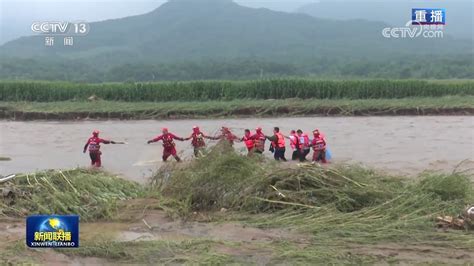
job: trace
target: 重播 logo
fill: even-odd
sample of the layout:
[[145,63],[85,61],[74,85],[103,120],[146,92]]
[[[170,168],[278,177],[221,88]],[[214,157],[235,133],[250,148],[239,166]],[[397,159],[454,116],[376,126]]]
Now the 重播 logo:
[[446,23],[446,10],[443,8],[439,8],[435,9],[431,8],[412,8],[412,17],[413,25],[417,24],[426,25],[445,25]]

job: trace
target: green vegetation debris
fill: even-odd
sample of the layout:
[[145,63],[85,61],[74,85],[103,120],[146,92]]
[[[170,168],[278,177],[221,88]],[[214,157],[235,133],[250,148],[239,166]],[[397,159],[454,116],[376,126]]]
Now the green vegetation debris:
[[197,160],[187,167],[171,170],[165,167],[155,177],[153,185],[162,191],[163,195],[177,200],[186,205],[189,212],[202,211],[216,211],[222,208],[239,213],[234,217],[225,219],[240,219],[248,223],[262,227],[286,227],[312,233],[322,240],[341,240],[357,243],[374,243],[382,241],[394,241],[448,239],[459,241],[465,246],[474,247],[474,243],[469,240],[473,235],[458,233],[437,235],[435,228],[435,218],[439,215],[459,215],[467,205],[474,201],[474,186],[469,177],[461,174],[442,174],[426,173],[413,180],[397,178],[356,166],[338,166],[322,167],[315,165],[304,164],[294,168],[287,164],[276,164],[272,162],[262,162],[256,158],[240,156],[233,151],[217,146],[204,157]]
[[117,211],[117,202],[121,200],[125,200],[138,197],[142,195],[143,189],[137,183],[131,182],[104,172],[92,170],[77,169],[68,171],[49,171],[35,174],[25,175],[18,175],[12,180],[2,185],[3,197],[0,197],[0,215],[9,216],[17,216],[21,217],[33,214],[75,214],[80,215],[82,221],[88,221],[112,217]]

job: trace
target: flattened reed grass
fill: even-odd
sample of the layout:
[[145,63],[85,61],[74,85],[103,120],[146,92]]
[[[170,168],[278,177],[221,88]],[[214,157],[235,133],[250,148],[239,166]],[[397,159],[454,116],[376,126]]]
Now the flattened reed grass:
[[80,215],[82,221],[88,221],[109,218],[116,214],[118,201],[137,197],[142,194],[143,189],[139,184],[125,180],[103,172],[91,170],[79,169],[64,171],[48,171],[35,174],[25,175],[18,175],[11,181],[1,185],[4,189],[10,191],[9,195],[0,198],[0,215],[11,216],[22,216],[34,214],[75,214]]
[[[357,166],[344,165],[325,167],[305,164],[291,167],[287,164],[277,164],[260,159],[241,156],[230,150],[218,146],[205,156],[186,167],[170,171],[170,168],[163,169],[154,178],[154,187],[160,189],[165,196],[175,199],[188,206],[188,211],[214,211],[224,208],[239,213],[236,217],[242,216],[244,221],[263,227],[288,226],[313,233],[320,237],[329,239],[343,237],[356,242],[374,242],[382,240],[427,239],[456,239],[473,248],[474,242],[468,241],[469,233],[437,235],[433,218],[439,215],[458,215],[467,204],[474,202],[474,187],[468,176],[456,173],[446,174],[426,173],[412,180],[390,176]],[[162,178],[167,175],[166,181]]]

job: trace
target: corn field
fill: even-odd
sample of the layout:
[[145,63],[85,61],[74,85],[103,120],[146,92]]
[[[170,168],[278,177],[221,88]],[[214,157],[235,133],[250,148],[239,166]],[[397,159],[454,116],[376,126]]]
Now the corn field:
[[179,82],[141,83],[116,83],[90,84],[58,82],[18,81],[8,81],[0,82],[0,101],[28,101],[43,102],[75,100],[79,101],[84,100],[94,95],[100,99],[112,101],[123,101],[130,102],[151,101],[155,102],[166,101],[192,101],[215,100],[254,99],[282,99],[295,98],[308,99],[312,98],[319,99],[392,99],[412,97],[436,97],[450,95],[474,95],[474,81],[461,81],[445,82],[418,80],[372,80],[330,81],[299,79],[274,79],[272,80],[237,81],[201,81]]

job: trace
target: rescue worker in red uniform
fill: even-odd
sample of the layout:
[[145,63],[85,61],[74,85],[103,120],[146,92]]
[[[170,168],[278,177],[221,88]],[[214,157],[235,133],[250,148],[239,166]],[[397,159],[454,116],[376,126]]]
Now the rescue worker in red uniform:
[[180,162],[181,160],[177,154],[176,147],[175,149],[176,144],[175,144],[174,140],[184,141],[184,138],[178,137],[175,135],[171,133],[169,133],[167,128],[163,128],[162,131],[162,135],[160,135],[153,139],[148,141],[148,144],[160,141],[161,140],[163,144],[163,154],[162,158],[164,162],[168,160],[169,156],[173,156],[176,160],[176,161]]
[[326,142],[323,135],[319,133],[321,132],[317,129],[313,131],[313,134],[314,138],[311,143],[311,148],[312,146],[314,151],[313,156],[313,162],[317,162],[321,161],[322,163],[326,163]]
[[274,155],[274,159],[278,161],[282,160],[283,161],[287,161],[285,157],[285,150],[286,152],[285,145],[285,137],[280,133],[280,129],[278,127],[274,127],[274,135],[272,136],[266,136],[267,140],[268,139],[272,142],[271,145],[271,149],[273,148]]
[[290,146],[293,151],[292,156],[292,160],[296,160],[297,159],[300,157],[298,140],[299,140],[295,130],[291,130],[289,136],[286,136],[284,137],[290,140]]
[[91,161],[91,165],[94,167],[101,167],[101,156],[102,152],[100,150],[100,145],[101,143],[106,144],[116,144],[116,142],[99,138],[99,132],[100,131],[96,130],[92,132],[92,137],[89,138],[86,143],[82,153],[86,153],[88,147],[89,149],[89,153]]
[[302,162],[306,161],[306,157],[310,152],[310,141],[308,135],[303,133],[301,129],[298,129],[297,131],[298,143],[299,159],[301,163]]
[[253,139],[252,138],[251,132],[249,129],[245,129],[245,133],[241,140],[243,142],[244,142],[248,151],[248,154],[249,156],[252,155],[255,150],[255,143]]
[[198,126],[194,126],[192,130],[193,130],[192,134],[187,138],[183,139],[186,141],[188,140],[192,140],[191,143],[194,149],[194,153],[195,157],[198,157],[200,153],[201,154],[204,149],[206,145],[206,144],[204,139],[217,140],[220,138],[218,137],[214,137],[208,136],[201,132],[199,127]]
[[222,127],[221,130],[221,136],[220,138],[227,140],[229,142],[232,147],[234,143],[234,141],[239,140],[240,140],[237,136],[232,133],[230,129],[226,127]]
[[254,150],[255,153],[261,154],[263,153],[265,149],[265,146],[266,136],[263,134],[261,126],[256,128],[256,132],[255,134],[251,136],[251,138],[254,142],[255,147]]

